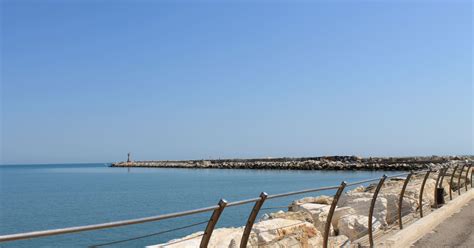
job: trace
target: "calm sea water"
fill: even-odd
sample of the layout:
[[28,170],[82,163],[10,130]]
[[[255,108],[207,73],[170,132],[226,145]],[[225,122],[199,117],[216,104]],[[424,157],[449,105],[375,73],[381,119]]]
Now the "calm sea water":
[[[263,191],[272,194],[323,186],[337,185],[343,180],[354,181],[381,176],[385,172],[351,171],[296,171],[250,170],[182,169],[124,168],[111,168],[106,164],[57,164],[55,165],[24,165],[0,166],[0,234],[7,234],[98,223],[150,216],[208,206],[216,204],[220,198],[232,201],[256,197]],[[23,241],[0,243],[0,247],[88,247],[155,233],[198,222],[205,221],[209,218],[209,213],[202,214],[175,219],[103,230],[47,237]],[[204,225],[126,242],[97,247],[142,247],[147,245],[156,244],[205,229]],[[225,209],[217,227],[230,226],[244,226],[252,204]],[[301,195],[267,201],[263,207],[287,206],[291,201],[305,196],[323,194],[333,195],[335,191]],[[279,210],[267,210],[260,213],[273,212]]]

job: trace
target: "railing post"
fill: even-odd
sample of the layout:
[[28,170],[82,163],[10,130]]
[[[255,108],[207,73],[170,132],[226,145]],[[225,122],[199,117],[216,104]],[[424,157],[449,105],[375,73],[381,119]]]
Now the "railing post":
[[218,204],[220,208],[215,209],[207,225],[200,244],[200,248],[207,248],[209,242],[213,231],[216,224],[220,216],[227,204],[227,202],[225,199],[221,199]]
[[444,168],[440,168],[438,174],[435,185],[434,190],[434,204],[435,208],[438,208],[438,195],[437,193],[439,186],[438,186],[444,170]]
[[424,217],[423,216],[423,193],[425,185],[431,171],[431,169],[426,172],[428,173],[426,173],[421,186],[419,197],[420,214],[420,218]]
[[323,248],[327,248],[328,246],[328,241],[331,224],[333,215],[339,199],[342,194],[347,183],[344,180],[339,187],[335,195],[331,204],[330,210],[327,217],[325,227],[324,237],[323,244]]
[[439,183],[439,187],[442,188],[443,186],[444,179],[446,174],[448,170],[448,167],[446,167],[446,169],[445,167],[441,178]]
[[452,173],[450,180],[449,188],[449,192],[450,200],[452,200],[452,187],[454,176],[459,165],[456,165],[453,170]]
[[473,182],[473,174],[474,170],[471,170],[471,178],[470,176],[471,182],[471,188],[473,188],[474,187]]
[[464,169],[466,165],[465,163],[461,168],[461,169],[458,179],[458,185],[457,183],[458,189],[458,195],[462,194],[461,193],[461,184],[460,186],[461,179]]
[[373,213],[377,197],[380,190],[384,182],[387,177],[386,175],[383,175],[378,184],[373,195],[369,211],[368,222],[368,229],[369,237],[370,247],[374,247],[373,236],[372,225],[372,221]]
[[259,212],[261,207],[266,199],[268,195],[267,193],[261,191],[260,198],[255,204],[250,214],[245,227],[242,237],[240,245],[241,248],[245,248],[247,247],[247,243],[251,232],[252,227]]
[[[471,170],[472,164],[469,164],[468,168],[466,172],[465,181],[465,189],[467,192],[468,188],[467,186],[468,184],[468,179],[469,171]],[[471,188],[472,186],[472,180],[470,182],[471,184]]]
[[410,172],[410,174],[408,174],[405,180],[400,194],[399,201],[398,212],[398,216],[399,228],[402,229],[403,229],[402,218],[402,206],[404,194],[407,186],[410,179],[413,174],[413,172]]
[[[445,176],[448,170],[448,168],[444,168],[442,177],[441,178],[439,184],[439,188],[442,188],[443,189],[443,193],[444,193],[444,189],[443,184]],[[443,200],[443,204],[444,202],[444,194],[442,194]]]

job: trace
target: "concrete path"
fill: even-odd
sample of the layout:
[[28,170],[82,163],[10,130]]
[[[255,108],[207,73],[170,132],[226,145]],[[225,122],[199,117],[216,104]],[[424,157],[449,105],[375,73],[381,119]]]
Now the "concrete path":
[[436,227],[432,232],[422,237],[421,239],[414,243],[412,247],[426,247],[433,248],[437,247],[448,248],[470,248],[474,247],[474,200],[471,200],[468,204],[461,209],[461,211],[455,214]]

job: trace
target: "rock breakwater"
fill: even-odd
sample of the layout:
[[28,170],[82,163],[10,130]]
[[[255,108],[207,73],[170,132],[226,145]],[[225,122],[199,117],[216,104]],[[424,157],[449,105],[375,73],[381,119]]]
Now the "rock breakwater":
[[265,169],[288,170],[383,170],[387,171],[394,170],[401,171],[414,170],[418,170],[430,168],[435,168],[465,160],[474,161],[474,156],[441,156],[419,157],[373,157],[365,158],[354,156],[325,156],[323,157],[285,158],[240,159],[197,160],[169,161],[143,161],[121,162],[113,163],[111,167],[129,167],[184,168],[205,168],[228,169]]

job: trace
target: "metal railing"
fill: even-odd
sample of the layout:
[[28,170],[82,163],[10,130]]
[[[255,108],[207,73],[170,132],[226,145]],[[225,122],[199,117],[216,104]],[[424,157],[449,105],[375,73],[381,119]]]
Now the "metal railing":
[[[248,240],[254,223],[257,216],[263,205],[267,200],[302,194],[331,190],[338,190],[332,200],[329,212],[327,216],[323,236],[323,247],[327,248],[333,214],[336,209],[338,201],[343,193],[345,188],[352,186],[374,182],[378,182],[373,195],[368,215],[368,234],[370,246],[374,247],[372,221],[375,204],[379,193],[386,179],[400,177],[405,177],[403,185],[399,196],[398,207],[398,220],[399,228],[403,229],[402,216],[402,209],[404,194],[410,179],[416,174],[421,174],[425,173],[421,186],[419,196],[419,204],[420,218],[423,218],[423,193],[426,182],[430,174],[438,172],[435,188],[435,208],[438,207],[437,202],[437,189],[442,186],[443,180],[449,168],[445,167],[437,171],[427,170],[397,174],[388,176],[384,175],[380,178],[375,178],[349,183],[343,181],[340,185],[308,189],[271,195],[261,192],[259,197],[232,202],[228,202],[224,199],[220,199],[217,205],[185,211],[127,220],[90,225],[40,231],[3,235],[0,236],[0,242],[12,241],[71,233],[103,229],[157,221],[186,216],[212,211],[212,215],[208,221],[200,222],[178,228],[126,240],[127,241],[159,234],[207,223],[204,233],[198,236],[202,236],[200,247],[202,248],[207,247],[215,227],[225,208],[254,203],[243,232],[240,247],[243,248],[247,246]],[[471,169],[472,164],[468,165],[464,164],[459,173],[457,185],[458,196],[461,192],[461,188],[460,181],[465,167],[468,167],[465,177],[465,188],[467,192],[468,175],[471,170],[471,187],[473,187],[472,182],[473,172]],[[459,164],[452,169],[449,187],[449,196],[452,201],[453,181]],[[123,241],[117,241],[94,246],[94,247],[118,243]]]

